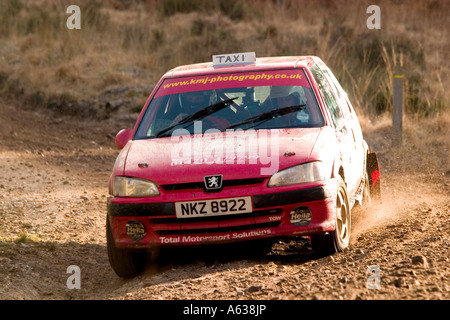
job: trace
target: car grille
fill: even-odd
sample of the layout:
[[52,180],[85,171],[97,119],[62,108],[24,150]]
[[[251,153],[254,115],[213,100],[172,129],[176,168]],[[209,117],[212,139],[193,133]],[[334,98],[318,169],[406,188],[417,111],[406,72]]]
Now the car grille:
[[[160,185],[166,191],[173,191],[191,189],[202,189],[205,191],[207,191],[205,187],[204,182],[194,182],[190,183],[172,184]],[[250,179],[245,179],[225,180],[221,183],[223,188],[228,187],[242,186],[249,185],[256,185],[264,183],[264,178],[252,178]]]

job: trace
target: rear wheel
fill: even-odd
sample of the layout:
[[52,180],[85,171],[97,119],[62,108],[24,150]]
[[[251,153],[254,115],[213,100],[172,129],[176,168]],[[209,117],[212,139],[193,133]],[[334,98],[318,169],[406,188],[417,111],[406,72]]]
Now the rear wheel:
[[147,258],[147,252],[137,251],[136,252],[116,247],[113,237],[109,220],[107,217],[106,229],[107,231],[107,249],[109,261],[111,266],[115,272],[119,277],[126,278],[131,278],[136,276],[145,270]]
[[346,187],[342,179],[339,179],[336,200],[336,226],[335,230],[323,235],[315,235],[311,236],[311,244],[315,252],[319,255],[329,255],[343,250],[348,247],[350,238],[351,228],[351,214]]

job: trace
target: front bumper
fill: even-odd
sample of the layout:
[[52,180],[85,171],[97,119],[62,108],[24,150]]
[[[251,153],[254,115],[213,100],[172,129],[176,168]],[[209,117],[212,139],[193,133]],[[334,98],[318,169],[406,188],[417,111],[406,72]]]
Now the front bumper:
[[[323,233],[335,230],[335,198],[336,190],[334,180],[318,185],[307,185],[302,188],[294,187],[266,188],[265,193],[251,195],[253,204],[253,211],[245,214],[177,219],[175,212],[175,201],[163,202],[149,202],[149,199],[114,198],[108,198],[108,215],[116,247],[121,248],[149,248],[157,246],[192,245],[233,242],[247,240],[253,240],[274,237],[292,237]],[[307,208],[311,211],[311,219],[307,224],[299,225],[292,222],[290,213],[298,207]],[[137,222],[145,227],[145,236],[137,240],[127,232],[127,224]],[[195,198],[215,199],[228,197],[226,193],[212,193],[196,194]],[[179,201],[191,201],[193,195],[185,192],[173,197]],[[251,190],[233,190],[233,196],[237,197],[252,194]],[[278,192],[268,193],[274,189]]]

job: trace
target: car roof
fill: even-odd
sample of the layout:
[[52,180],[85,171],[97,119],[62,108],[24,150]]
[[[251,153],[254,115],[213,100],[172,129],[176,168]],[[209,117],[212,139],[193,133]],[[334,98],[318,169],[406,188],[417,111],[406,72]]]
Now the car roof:
[[214,67],[212,62],[208,62],[186,65],[179,66],[167,72],[162,78],[171,78],[198,75],[224,73],[247,72],[257,71],[261,70],[280,69],[307,68],[311,67],[321,59],[315,56],[281,56],[279,57],[264,57],[256,58],[255,63],[235,65]]

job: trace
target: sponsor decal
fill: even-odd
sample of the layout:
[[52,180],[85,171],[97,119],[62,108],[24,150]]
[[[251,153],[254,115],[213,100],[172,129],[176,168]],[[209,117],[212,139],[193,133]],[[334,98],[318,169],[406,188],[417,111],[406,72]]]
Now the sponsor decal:
[[250,72],[228,73],[213,75],[207,75],[177,78],[166,78],[159,90],[155,93],[155,98],[166,95],[202,90],[212,90],[230,88],[261,86],[290,86],[292,85],[310,88],[310,83],[302,70],[295,69],[293,70],[271,70]]
[[160,236],[159,238],[161,244],[176,244],[181,243],[185,244],[223,241],[239,239],[250,238],[265,235],[271,234],[271,229],[262,229],[258,230],[235,232],[227,234],[198,236],[187,235],[183,236]]
[[143,239],[146,235],[146,231],[145,226],[140,222],[135,220],[131,220],[127,222],[125,227],[127,235],[134,241],[137,241]]

